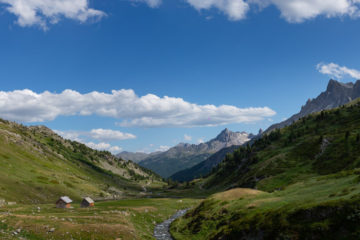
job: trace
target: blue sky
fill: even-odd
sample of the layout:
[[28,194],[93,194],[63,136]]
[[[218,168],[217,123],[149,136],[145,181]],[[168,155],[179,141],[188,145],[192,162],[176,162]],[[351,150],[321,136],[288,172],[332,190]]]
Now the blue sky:
[[353,81],[360,78],[358,55],[360,51],[360,35],[359,2],[347,0],[326,0],[320,1],[298,0],[209,0],[207,4],[198,0],[128,1],[73,0],[67,5],[60,5],[70,0],[43,0],[27,1],[19,8],[19,0],[0,0],[0,107],[0,117],[28,124],[43,124],[68,137],[82,141],[91,146],[110,150],[153,151],[175,145],[180,142],[195,143],[211,139],[226,127],[234,131],[257,132],[296,113],[308,98],[316,97],[320,92],[325,90],[328,80],[332,77],[342,81]]

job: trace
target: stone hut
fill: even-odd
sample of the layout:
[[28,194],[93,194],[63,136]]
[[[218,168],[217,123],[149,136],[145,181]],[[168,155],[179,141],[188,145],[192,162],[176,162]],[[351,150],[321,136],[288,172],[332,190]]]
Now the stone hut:
[[94,200],[89,197],[87,197],[83,199],[81,203],[81,207],[85,208],[88,207],[93,207],[94,205]]
[[56,207],[59,208],[71,208],[71,203],[73,202],[69,197],[65,196],[61,197],[60,198],[56,203]]

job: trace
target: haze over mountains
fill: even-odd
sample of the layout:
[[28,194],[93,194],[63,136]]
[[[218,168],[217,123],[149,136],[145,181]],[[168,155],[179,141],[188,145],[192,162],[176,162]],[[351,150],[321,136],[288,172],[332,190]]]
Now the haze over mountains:
[[171,148],[167,151],[151,155],[138,163],[144,167],[152,170],[162,176],[166,178],[179,171],[184,169],[189,168],[206,159],[211,155],[224,148],[229,147],[235,145],[241,145],[251,139],[254,136],[245,132],[233,132],[228,129],[224,129],[217,137],[207,142],[198,144],[181,143]]

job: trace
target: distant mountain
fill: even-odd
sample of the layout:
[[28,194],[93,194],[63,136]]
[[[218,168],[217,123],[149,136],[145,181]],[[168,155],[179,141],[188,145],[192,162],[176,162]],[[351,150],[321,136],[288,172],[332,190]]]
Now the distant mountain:
[[118,157],[124,160],[129,160],[134,162],[137,163],[147,158],[147,157],[155,155],[161,153],[161,152],[148,153],[138,152],[134,152],[136,153],[124,151],[116,155]]
[[177,172],[187,168],[190,168],[195,165],[207,159],[211,155],[217,152],[221,149],[235,145],[241,145],[251,139],[254,136],[245,132],[233,132],[227,129],[225,129],[215,138],[205,143],[197,144],[199,145],[193,144],[181,143],[172,148],[167,151],[148,157],[139,163],[139,165],[152,170],[162,176],[166,178]]
[[306,102],[305,106],[302,106],[301,111],[288,119],[282,122],[273,125],[268,128],[265,132],[266,133],[278,128],[282,128],[290,125],[295,121],[299,119],[312,113],[335,108],[345,104],[359,97],[360,97],[360,80],[356,81],[356,83],[342,83],[335,80],[330,80],[327,87],[326,91],[321,93],[318,97],[314,99],[310,99]]
[[184,182],[185,181],[190,181],[194,179],[199,178],[206,175],[210,173],[213,168],[215,167],[225,158],[226,154],[232,153],[241,146],[237,145],[234,145],[234,146],[224,148],[213,154],[210,157],[203,161],[190,168],[180,171],[172,175],[170,178],[176,181]]

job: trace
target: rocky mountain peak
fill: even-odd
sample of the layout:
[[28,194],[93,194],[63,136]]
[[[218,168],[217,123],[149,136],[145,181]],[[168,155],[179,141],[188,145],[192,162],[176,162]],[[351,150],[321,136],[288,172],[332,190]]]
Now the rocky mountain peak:
[[233,132],[231,131],[227,128],[226,128],[213,140],[216,140],[222,142],[230,142],[235,141],[239,138],[241,137],[248,136],[248,134],[244,132]]
[[313,99],[309,99],[303,107],[302,105],[301,111],[288,119],[280,123],[271,126],[264,132],[268,132],[272,130],[277,128],[281,128],[289,125],[293,122],[299,119],[312,113],[335,108],[345,104],[359,97],[360,97],[360,79],[354,83],[350,82],[348,83],[344,83],[331,79],[328,84],[326,91],[322,92],[317,98]]
[[343,91],[348,89],[352,89],[354,87],[354,83],[350,82],[346,83],[342,83],[338,81],[331,79],[328,84],[326,92],[334,92],[332,93],[339,91]]

